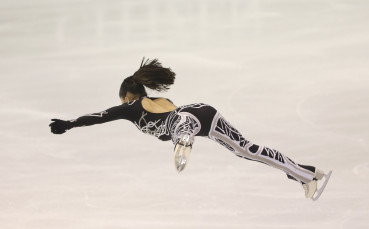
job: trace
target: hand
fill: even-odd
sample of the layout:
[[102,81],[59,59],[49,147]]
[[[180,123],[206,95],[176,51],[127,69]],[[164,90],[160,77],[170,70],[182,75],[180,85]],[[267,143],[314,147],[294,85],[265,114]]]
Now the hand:
[[58,119],[51,119],[51,121],[54,121],[49,125],[51,128],[51,132],[55,134],[62,134],[66,132],[66,130],[68,130],[72,128],[71,122]]

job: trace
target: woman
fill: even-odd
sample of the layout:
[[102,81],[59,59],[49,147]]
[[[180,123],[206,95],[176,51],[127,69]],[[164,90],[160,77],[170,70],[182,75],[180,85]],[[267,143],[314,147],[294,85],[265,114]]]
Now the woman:
[[[284,171],[290,179],[300,182],[305,190],[305,196],[314,200],[318,199],[326,184],[327,183],[331,173],[326,174],[322,171],[312,166],[301,165],[296,163],[276,150],[254,144],[244,138],[216,109],[209,105],[201,103],[193,104],[177,107],[169,99],[148,97],[146,92],[145,87],[158,91],[165,91],[174,83],[175,77],[175,73],[169,68],[164,68],[157,59],[144,61],[143,59],[139,68],[133,75],[126,78],[121,85],[119,94],[122,104],[97,113],[88,114],[73,120],[66,121],[57,119],[52,119],[53,122],[49,125],[53,134],[61,134],[72,128],[99,124],[120,119],[126,119],[132,122],[143,132],[154,136],[163,141],[172,140],[175,147],[175,164],[178,172],[183,170],[188,160],[191,149],[193,146],[195,136],[202,136],[207,137],[219,143],[239,157],[255,161],[261,162]],[[325,177],[324,183],[320,189],[317,188],[317,181],[322,179]]]

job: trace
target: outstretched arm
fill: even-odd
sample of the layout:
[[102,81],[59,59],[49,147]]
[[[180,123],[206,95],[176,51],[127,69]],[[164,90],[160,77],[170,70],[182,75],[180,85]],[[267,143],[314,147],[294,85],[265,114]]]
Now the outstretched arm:
[[121,104],[123,105],[116,106],[108,109],[101,112],[88,114],[80,117],[76,119],[66,121],[58,119],[52,119],[53,122],[49,125],[51,128],[51,132],[55,134],[63,134],[68,130],[75,127],[88,126],[96,124],[99,124],[120,119],[127,119],[131,112],[129,111],[130,105],[126,104]]

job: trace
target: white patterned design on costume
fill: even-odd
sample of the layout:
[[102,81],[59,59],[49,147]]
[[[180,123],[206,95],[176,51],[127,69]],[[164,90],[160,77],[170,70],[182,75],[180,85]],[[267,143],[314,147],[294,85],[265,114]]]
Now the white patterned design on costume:
[[155,121],[151,121],[147,122],[145,118],[148,114],[147,112],[143,111],[141,116],[138,122],[139,123],[135,122],[134,123],[139,130],[146,134],[152,135],[158,138],[163,135],[167,134],[166,122],[159,119]]
[[[177,126],[181,120],[181,118],[180,114],[183,109],[191,107],[194,108],[200,108],[204,106],[206,106],[206,104],[200,103],[196,103],[194,104],[186,105],[178,107],[177,109],[169,113],[168,117],[164,120],[160,119],[153,121],[148,121],[144,118],[149,114],[147,112],[143,111],[141,116],[138,122],[134,122],[134,123],[139,130],[146,134],[152,135],[158,138],[159,138],[165,135],[170,136],[174,134]],[[192,120],[191,119],[191,123],[197,123],[197,125],[195,125],[196,129],[201,129],[200,121]],[[184,124],[188,122],[183,123]]]

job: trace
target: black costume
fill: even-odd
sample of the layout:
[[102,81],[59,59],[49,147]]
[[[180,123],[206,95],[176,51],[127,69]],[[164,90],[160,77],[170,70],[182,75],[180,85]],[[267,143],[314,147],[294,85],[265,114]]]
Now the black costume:
[[178,107],[175,111],[160,113],[153,113],[146,111],[143,107],[141,102],[144,97],[140,97],[142,98],[110,108],[104,111],[85,115],[74,120],[67,121],[67,129],[103,123],[119,119],[126,119],[135,124],[137,128],[143,132],[154,136],[161,140],[165,141],[172,140],[175,146],[183,134],[190,134],[192,145],[194,140],[194,136],[206,136],[224,146],[238,156],[247,159],[261,162],[284,171],[290,179],[296,180],[302,183],[307,183],[314,179],[315,168],[311,166],[306,166],[297,164],[287,157],[276,150],[254,144],[245,139],[237,130],[218,113],[216,109],[211,106],[201,103],[192,104]]

